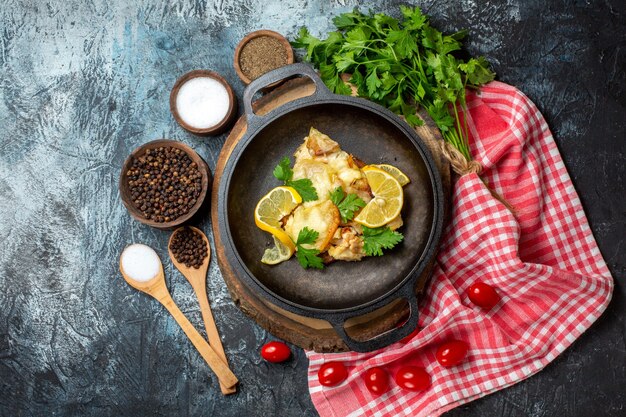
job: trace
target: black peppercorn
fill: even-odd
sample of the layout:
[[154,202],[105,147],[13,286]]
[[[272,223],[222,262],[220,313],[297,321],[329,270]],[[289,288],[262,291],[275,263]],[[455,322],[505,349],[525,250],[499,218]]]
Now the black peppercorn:
[[204,260],[208,255],[208,248],[206,242],[200,233],[188,227],[183,227],[176,230],[170,242],[169,248],[177,261],[178,262],[184,264],[188,267],[193,267],[197,269],[201,266]]
[[135,207],[141,211],[144,217],[159,222],[169,222],[187,213],[195,205],[202,191],[202,176],[197,166],[185,152],[173,147],[160,147],[150,150],[146,150],[144,154],[133,159],[131,166],[127,173],[128,185]]

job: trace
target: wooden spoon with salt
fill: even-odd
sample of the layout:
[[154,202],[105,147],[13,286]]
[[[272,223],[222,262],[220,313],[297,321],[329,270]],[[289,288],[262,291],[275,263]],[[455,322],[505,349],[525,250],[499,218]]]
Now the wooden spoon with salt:
[[132,287],[153,297],[163,305],[170,313],[183,330],[192,343],[219,379],[220,385],[228,387],[233,387],[237,384],[238,379],[224,362],[184,315],[174,302],[166,286],[162,264],[159,260],[159,270],[154,277],[146,281],[139,281],[131,278],[124,270],[120,259],[120,271],[126,282]]
[[[207,255],[203,262],[199,268],[188,267],[183,263],[177,262],[171,248],[173,237],[185,227],[177,228],[171,235],[168,244],[168,250],[171,260],[174,265],[189,282],[197,296],[209,343],[220,357],[224,363],[228,365],[227,359],[215,321],[212,313],[207,294],[206,285],[206,278],[210,261],[211,252],[209,242],[205,234],[198,228],[191,226],[186,226],[200,235],[205,242],[207,249]],[[236,387],[229,387],[220,383],[221,392],[225,395],[236,393]]]

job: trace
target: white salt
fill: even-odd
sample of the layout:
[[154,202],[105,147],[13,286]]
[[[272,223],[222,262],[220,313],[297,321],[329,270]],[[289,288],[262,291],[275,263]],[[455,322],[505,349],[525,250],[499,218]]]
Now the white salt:
[[121,256],[120,262],[123,270],[128,277],[136,281],[145,282],[153,278],[159,273],[161,262],[156,252],[148,246],[141,244],[134,244],[125,248]]
[[189,125],[195,128],[204,129],[213,127],[220,123],[227,115],[230,103],[229,95],[226,88],[218,81],[209,77],[196,77],[188,80],[180,87],[176,99],[176,105],[177,111],[182,120]]

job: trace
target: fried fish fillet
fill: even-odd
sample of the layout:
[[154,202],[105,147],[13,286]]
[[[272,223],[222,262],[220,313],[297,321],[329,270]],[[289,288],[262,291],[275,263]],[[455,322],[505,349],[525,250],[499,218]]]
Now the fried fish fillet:
[[341,151],[339,144],[328,136],[311,127],[309,133],[304,142],[304,148],[300,147],[294,156],[298,159],[302,159],[318,157],[323,157]]
[[363,247],[364,243],[358,231],[355,227],[348,226],[337,229],[328,250],[328,254],[335,260],[352,261],[360,261],[365,255]]
[[[327,201],[331,192],[340,185],[346,193],[355,193],[367,203],[371,200],[370,188],[364,175],[352,156],[340,148],[339,144],[326,135],[311,127],[309,134],[305,139],[303,143],[294,153],[295,159],[293,179],[309,178],[317,191],[319,199],[317,202]],[[304,204],[310,206],[315,201]]]
[[324,202],[309,206],[301,205],[296,208],[286,222],[284,228],[286,232],[295,243],[299,233],[305,226],[320,233],[314,244],[310,245],[302,245],[307,248],[314,248],[322,252],[326,249],[330,241],[333,237],[340,223],[340,215],[338,209],[329,199]]
[[305,159],[301,160],[297,160],[293,169],[293,179],[296,180],[306,178],[310,179],[318,195],[318,200],[303,203],[309,207],[329,200],[330,193],[337,187],[343,184],[332,168],[327,164],[322,161],[311,159]]

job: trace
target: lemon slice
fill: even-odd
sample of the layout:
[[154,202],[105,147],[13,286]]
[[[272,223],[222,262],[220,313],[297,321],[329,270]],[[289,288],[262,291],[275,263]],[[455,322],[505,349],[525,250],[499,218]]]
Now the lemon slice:
[[403,192],[402,187],[396,178],[388,172],[382,169],[371,165],[362,168],[368,182],[374,197],[361,211],[354,219],[358,223],[370,228],[375,228],[383,226],[393,220],[399,215],[403,205]]
[[410,183],[410,179],[401,170],[394,166],[387,164],[376,164],[371,166],[373,166],[381,169],[391,174],[399,183],[403,187],[409,183]]
[[274,247],[266,249],[260,262],[270,265],[275,265],[284,261],[290,259],[294,252],[291,248],[285,245],[275,236],[273,236],[274,242]]
[[291,213],[302,201],[301,197],[292,187],[280,186],[273,189],[267,194],[261,198],[256,207],[254,213],[255,223],[260,229],[270,233],[281,241],[283,245],[287,246],[291,251],[295,251],[295,246],[292,240],[282,228],[280,220]]

